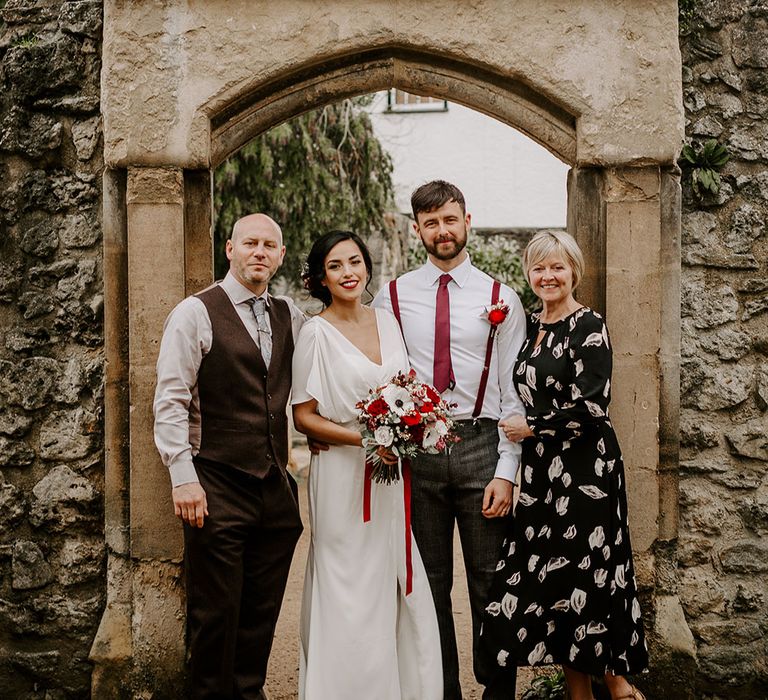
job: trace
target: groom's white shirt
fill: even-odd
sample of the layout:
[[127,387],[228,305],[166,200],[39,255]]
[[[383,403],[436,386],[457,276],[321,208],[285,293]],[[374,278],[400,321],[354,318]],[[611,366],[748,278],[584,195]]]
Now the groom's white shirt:
[[[192,457],[198,452],[201,432],[197,376],[203,357],[210,351],[213,338],[211,321],[204,303],[197,296],[189,296],[176,306],[166,320],[157,363],[157,382],[153,408],[155,417],[154,430],[155,442],[164,464],[168,467],[173,487],[198,480]],[[219,284],[226,293],[255,344],[259,344],[258,327],[248,302],[254,295],[229,272]],[[306,317],[288,297],[278,296],[290,307],[294,342]],[[260,296],[268,300],[267,291]]]
[[[457,419],[471,419],[478,393],[489,331],[487,312],[490,305],[493,279],[472,265],[469,258],[449,272],[454,279],[449,285],[451,316],[451,358],[456,384],[453,390],[447,389],[442,395],[448,402],[459,404],[453,413]],[[420,379],[432,383],[433,379],[436,294],[439,276],[444,272],[428,260],[423,266],[398,278],[397,287],[402,327],[410,362]],[[514,387],[513,378],[514,365],[526,334],[525,312],[517,295],[509,286],[501,285],[500,299],[510,306],[510,313],[498,329],[489,372],[489,378],[480,417],[498,420],[517,414],[525,416],[525,409]],[[519,467],[521,446],[506,439],[500,429],[499,456],[495,476],[514,482]],[[392,310],[389,285],[385,285],[374,298],[373,306]]]

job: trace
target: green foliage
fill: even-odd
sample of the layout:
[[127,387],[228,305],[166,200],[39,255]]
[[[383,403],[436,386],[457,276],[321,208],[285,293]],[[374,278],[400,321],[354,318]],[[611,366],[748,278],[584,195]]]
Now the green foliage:
[[[484,235],[470,234],[467,249],[473,264],[495,279],[509,286],[516,291],[526,311],[530,312],[538,306],[538,298],[534,295],[525,279],[522,267],[521,253],[518,243],[511,238],[501,235]],[[413,269],[423,264],[426,255],[418,239],[414,238],[414,242],[410,248],[408,261],[409,269]]]
[[281,225],[287,252],[279,275],[289,280],[297,280],[304,259],[313,240],[319,235],[333,229],[353,230],[365,238],[374,230],[385,230],[384,215],[391,206],[393,195],[391,158],[374,136],[369,117],[361,108],[365,97],[330,105],[304,114],[261,134],[220,166],[215,172],[214,197],[217,214],[214,235],[216,277],[224,276],[228,266],[223,249],[236,220],[249,213],[260,212],[268,214]]
[[678,0],[678,30],[680,36],[696,35],[701,30],[701,20],[696,5],[698,0]]
[[719,172],[728,161],[730,157],[725,146],[719,143],[713,138],[704,143],[700,149],[696,149],[693,145],[687,144],[682,149],[680,161],[681,168],[691,170],[691,181],[693,190],[697,197],[702,197],[705,192],[716,194],[719,190],[721,183]]
[[29,48],[34,46],[39,43],[39,37],[33,33],[29,33],[18,37],[11,42],[11,46],[17,46],[25,48]]
[[564,700],[566,697],[566,687],[565,678],[561,669],[554,672],[546,672],[536,676],[531,683],[530,687],[521,696],[522,700]]

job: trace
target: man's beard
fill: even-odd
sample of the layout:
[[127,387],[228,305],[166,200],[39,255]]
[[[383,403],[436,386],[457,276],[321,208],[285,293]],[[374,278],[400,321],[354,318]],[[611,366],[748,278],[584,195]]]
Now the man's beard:
[[[467,232],[465,227],[462,241],[454,237],[446,238],[442,240],[435,240],[433,244],[428,244],[422,240],[422,242],[427,252],[438,260],[451,260],[457,257],[465,247],[467,243]],[[443,242],[442,250],[439,252],[438,245]],[[443,245],[447,242],[453,243],[450,247]]]

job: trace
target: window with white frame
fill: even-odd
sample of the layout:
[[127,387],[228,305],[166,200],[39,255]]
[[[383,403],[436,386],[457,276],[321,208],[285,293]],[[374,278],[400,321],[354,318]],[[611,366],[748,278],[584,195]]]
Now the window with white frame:
[[387,98],[387,112],[443,112],[448,110],[448,101],[443,99],[412,94],[396,88],[392,88],[388,91]]

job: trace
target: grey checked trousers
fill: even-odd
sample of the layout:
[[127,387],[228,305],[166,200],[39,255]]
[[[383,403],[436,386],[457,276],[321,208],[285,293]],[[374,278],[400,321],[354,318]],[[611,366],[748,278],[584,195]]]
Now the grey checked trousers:
[[498,442],[497,421],[490,419],[480,419],[476,422],[462,420],[458,425],[459,443],[455,444],[449,455],[422,455],[412,462],[412,523],[414,535],[425,566],[435,603],[441,640],[445,700],[461,700],[456,637],[452,612],[451,593],[453,578],[453,547],[454,525],[458,525],[467,577],[472,616],[474,673],[479,683],[488,686],[499,668],[482,657],[479,641],[481,617],[508,526],[507,518],[486,519],[481,513],[484,489],[493,477],[498,460]]

